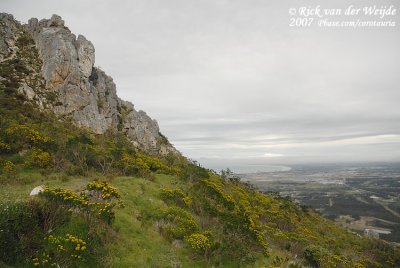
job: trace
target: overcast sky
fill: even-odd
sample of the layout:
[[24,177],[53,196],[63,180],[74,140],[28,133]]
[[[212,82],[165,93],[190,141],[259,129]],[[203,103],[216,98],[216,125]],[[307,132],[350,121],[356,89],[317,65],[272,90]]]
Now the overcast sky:
[[[134,103],[137,109],[142,109],[159,122],[161,130],[177,148],[187,156],[213,168],[254,164],[262,165],[313,162],[358,161],[400,161],[400,25],[395,27],[333,28],[313,26],[309,27],[290,27],[289,7],[297,10],[303,6],[346,9],[350,4],[360,8],[370,5],[400,7],[396,0],[324,1],[208,0],[166,0],[92,1],[74,0],[64,1],[0,0],[0,11],[11,13],[20,21],[25,22],[31,17],[50,18],[52,14],[59,14],[75,34],[82,34],[92,41],[96,50],[96,64],[114,78],[119,96]],[[399,9],[391,19],[400,24]]]

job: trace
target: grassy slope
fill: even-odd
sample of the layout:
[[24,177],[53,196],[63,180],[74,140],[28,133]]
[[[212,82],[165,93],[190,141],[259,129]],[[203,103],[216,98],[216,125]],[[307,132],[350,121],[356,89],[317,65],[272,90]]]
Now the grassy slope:
[[112,182],[119,190],[124,201],[125,207],[117,211],[114,227],[118,235],[119,239],[110,245],[110,252],[112,263],[114,267],[174,267],[180,263],[185,267],[194,267],[194,263],[190,263],[187,257],[188,253],[185,249],[181,249],[171,246],[159,233],[154,225],[148,219],[159,213],[160,210],[166,206],[164,202],[160,199],[159,195],[161,187],[168,187],[179,182],[176,177],[164,175],[157,175],[155,181],[150,181],[138,178],[122,177],[116,179]]
[[[157,174],[155,180],[151,181],[146,179],[133,177],[118,177],[112,180],[112,184],[117,188],[120,193],[125,206],[116,210],[116,217],[113,227],[115,234],[109,244],[107,250],[110,254],[104,258],[103,262],[106,266],[122,268],[125,267],[205,267],[206,263],[202,260],[191,258],[193,252],[185,247],[182,248],[173,246],[158,232],[153,219],[159,214],[162,209],[168,207],[160,197],[160,190],[163,188],[187,188],[188,184],[183,182],[176,176]],[[25,201],[35,197],[30,197],[29,194],[34,187],[41,185],[52,187],[60,187],[72,190],[78,190],[88,183],[91,179],[79,177],[70,177],[66,180],[61,178],[60,174],[52,174],[45,177],[35,172],[26,172],[18,175],[19,181],[23,180],[25,183],[11,183],[3,184],[0,188],[0,202],[7,201]],[[282,257],[287,256],[284,252],[275,251],[274,254]],[[231,264],[225,264],[224,267],[236,267],[234,260]]]
[[[112,227],[116,233],[108,247],[109,254],[104,261],[107,266],[118,267],[175,267],[180,264],[183,267],[204,267],[204,262],[200,261],[194,261],[187,258],[191,255],[187,249],[174,247],[160,235],[150,218],[159,213],[160,209],[166,207],[165,203],[161,200],[159,194],[161,188],[182,186],[182,182],[175,176],[164,175],[160,174],[152,181],[140,178],[128,177],[119,177],[112,180],[112,184],[118,189],[120,193],[125,206],[116,210],[116,219]],[[11,183],[0,186],[0,202],[7,200],[7,201],[28,200],[30,191],[35,187],[39,185],[45,185],[51,187],[60,187],[75,190],[82,188],[82,186],[91,180],[77,177],[66,180],[62,180],[58,174],[49,175],[47,179],[37,173],[31,173],[27,172],[18,176],[24,178],[30,178],[23,184]]]
[[[193,252],[187,247],[177,247],[170,244],[158,231],[155,220],[167,206],[160,196],[160,189],[165,188],[176,188],[187,189],[189,184],[184,182],[176,176],[157,174],[154,180],[132,177],[116,177],[110,181],[118,190],[124,203],[124,207],[116,209],[116,217],[113,227],[114,233],[106,248],[108,254],[101,262],[107,267],[207,267],[206,262],[200,258],[194,258]],[[61,187],[73,190],[79,189],[94,178],[65,177],[54,174],[44,177],[37,173],[26,172],[18,177],[31,178],[23,184],[19,183],[10,183],[2,185],[0,189],[0,202],[5,201],[27,200],[34,197],[29,197],[30,190],[39,185],[44,185],[52,187]],[[316,216],[316,222],[322,220],[323,224],[317,223],[315,227],[327,226],[327,230],[333,228],[338,235],[344,235],[344,233],[332,224]],[[274,246],[272,257],[289,258],[294,258],[286,251]],[[249,267],[261,267],[267,263],[271,264],[271,259],[261,258]],[[234,259],[231,263],[224,263],[223,267],[236,267]]]

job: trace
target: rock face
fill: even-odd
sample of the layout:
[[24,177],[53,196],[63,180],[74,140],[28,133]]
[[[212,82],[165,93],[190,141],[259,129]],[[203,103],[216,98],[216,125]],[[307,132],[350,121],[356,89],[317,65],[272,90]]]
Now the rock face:
[[[157,122],[153,120],[143,111],[136,111],[132,103],[119,99],[116,93],[116,86],[111,77],[101,70],[94,67],[95,57],[95,49],[92,43],[80,34],[77,38],[66,26],[60,16],[54,15],[49,19],[39,20],[35,18],[30,19],[28,23],[24,28],[34,39],[42,64],[41,72],[45,82],[46,91],[56,94],[57,102],[51,107],[57,114],[70,116],[79,127],[87,127],[96,133],[101,134],[109,130],[124,132],[133,144],[150,153],[164,155],[170,153],[178,153],[174,147],[160,134]],[[17,37],[18,24],[10,14],[0,14],[1,29],[0,48],[0,61],[10,57],[15,49],[14,44]],[[19,90],[25,93],[29,99],[34,99],[33,93],[26,86]]]
[[13,16],[5,13],[0,13],[0,23],[2,27],[0,29],[0,62],[2,62],[16,53],[17,49],[15,45],[15,41],[19,31],[18,26],[15,22]]

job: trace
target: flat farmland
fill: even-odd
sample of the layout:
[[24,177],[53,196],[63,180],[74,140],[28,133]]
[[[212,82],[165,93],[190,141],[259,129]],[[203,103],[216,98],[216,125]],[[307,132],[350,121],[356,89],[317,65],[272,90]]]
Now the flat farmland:
[[311,207],[326,217],[351,230],[364,235],[379,237],[388,241],[400,243],[400,163],[374,163],[372,164],[334,164],[328,165],[301,165],[291,166],[290,171],[267,172],[239,174],[242,180],[250,182],[260,190],[269,193],[273,192],[285,197],[289,197],[302,205]]

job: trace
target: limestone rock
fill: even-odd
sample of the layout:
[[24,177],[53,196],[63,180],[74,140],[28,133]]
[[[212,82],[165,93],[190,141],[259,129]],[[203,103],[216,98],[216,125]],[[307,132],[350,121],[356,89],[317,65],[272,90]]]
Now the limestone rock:
[[64,22],[61,17],[55,14],[54,14],[48,22],[48,27],[60,27],[64,26]]
[[18,88],[18,92],[21,94],[25,95],[29,100],[33,100],[35,98],[36,94],[32,88],[30,87],[25,83],[24,83]]
[[15,42],[17,37],[19,33],[18,26],[17,22],[14,19],[12,15],[4,13],[0,13],[0,26],[1,24],[0,31],[0,62],[2,62],[16,53],[17,49],[16,45],[15,47]]
[[[125,134],[134,145],[153,154],[179,153],[160,133],[158,123],[142,111],[136,111],[133,104],[117,97],[116,86],[111,77],[98,68],[94,67],[95,59],[95,49],[92,43],[80,34],[77,38],[65,25],[61,17],[55,14],[50,19],[39,20],[35,18],[30,19],[28,24],[23,26],[33,37],[42,64],[41,72],[45,82],[45,90],[53,93],[57,96],[57,100],[51,108],[57,114],[70,116],[77,126],[89,128],[96,133],[101,134],[108,130],[119,131]],[[0,23],[6,25],[0,39],[0,60],[13,56],[12,52],[16,49],[14,44],[18,36],[18,24],[10,14],[0,14]],[[33,88],[23,84],[18,90],[32,100],[36,100],[40,107],[45,108],[44,100],[39,99],[47,94],[36,94]]]
[[87,40],[84,36],[80,35],[79,35],[77,40],[76,42],[76,46],[78,54],[78,62],[80,70],[84,78],[88,78],[91,74],[92,70],[95,60],[95,51],[94,47],[91,42]]
[[30,192],[30,196],[34,196],[39,194],[39,193],[44,191],[44,186],[38,186],[36,187]]

